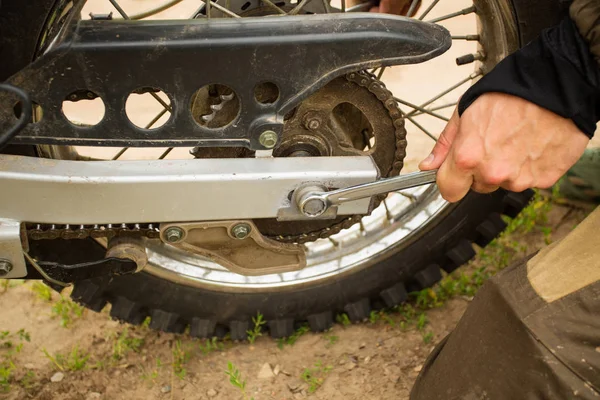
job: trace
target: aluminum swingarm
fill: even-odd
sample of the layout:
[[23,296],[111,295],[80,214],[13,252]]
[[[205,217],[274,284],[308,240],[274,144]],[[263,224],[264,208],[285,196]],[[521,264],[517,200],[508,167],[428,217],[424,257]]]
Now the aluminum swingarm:
[[67,161],[18,156],[0,155],[0,186],[5,195],[0,196],[0,257],[22,268],[15,268],[9,273],[10,277],[22,276],[25,268],[22,251],[22,223],[28,222],[63,225],[67,224],[85,226],[100,224],[145,223],[167,223],[191,221],[209,221],[269,218],[284,220],[326,219],[344,215],[367,214],[370,210],[372,196],[435,182],[435,171],[413,173],[386,179],[379,179],[379,172],[370,157],[319,157],[318,162],[313,158],[267,158],[155,161]]

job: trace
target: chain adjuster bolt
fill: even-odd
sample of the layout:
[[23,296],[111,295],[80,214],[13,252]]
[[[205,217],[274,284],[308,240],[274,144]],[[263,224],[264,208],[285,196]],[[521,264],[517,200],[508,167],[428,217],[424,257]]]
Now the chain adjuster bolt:
[[164,236],[167,242],[172,243],[176,243],[182,240],[184,236],[184,232],[180,227],[174,226],[166,229],[165,232]]
[[239,223],[235,225],[234,225],[232,229],[231,228],[231,233],[233,237],[240,240],[244,239],[250,235],[252,229],[249,224],[243,223]]
[[0,277],[3,276],[5,276],[12,271],[13,267],[12,263],[9,261],[5,259],[0,259]]

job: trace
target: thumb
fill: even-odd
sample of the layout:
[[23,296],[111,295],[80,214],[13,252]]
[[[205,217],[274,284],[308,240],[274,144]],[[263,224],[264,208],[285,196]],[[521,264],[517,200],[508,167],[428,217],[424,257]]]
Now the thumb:
[[437,141],[430,155],[419,164],[419,170],[430,170],[439,168],[445,160],[456,136],[459,130],[460,118],[456,109],[455,112]]

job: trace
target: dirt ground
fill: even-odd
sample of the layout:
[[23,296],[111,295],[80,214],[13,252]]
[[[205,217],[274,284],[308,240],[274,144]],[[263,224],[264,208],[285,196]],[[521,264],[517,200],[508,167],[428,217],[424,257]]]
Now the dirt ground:
[[[436,344],[454,327],[473,297],[457,294],[422,313],[415,305],[395,312],[377,314],[363,324],[337,324],[330,332],[315,334],[299,331],[297,340],[277,341],[267,337],[258,337],[254,343],[233,343],[227,340],[215,342],[192,339],[183,335],[157,333],[145,327],[130,327],[111,320],[106,309],[101,313],[82,310],[54,292],[51,300],[39,284],[12,282],[0,295],[0,345],[0,356],[13,362],[10,381],[4,385],[0,368],[0,394],[0,399],[153,399],[300,399],[407,399],[411,387],[427,356]],[[499,241],[502,245],[480,253],[474,261],[454,275],[457,281],[477,273],[485,265],[505,264],[566,235],[587,215],[585,211],[557,205],[538,199],[521,219],[517,230]],[[231,383],[226,373],[229,363],[233,364],[245,382],[245,394]],[[406,317],[406,310],[418,310],[410,317]],[[1,331],[10,331],[10,336],[3,338]],[[14,351],[18,343],[24,344],[19,352]],[[6,341],[12,342],[12,347],[6,347]]]

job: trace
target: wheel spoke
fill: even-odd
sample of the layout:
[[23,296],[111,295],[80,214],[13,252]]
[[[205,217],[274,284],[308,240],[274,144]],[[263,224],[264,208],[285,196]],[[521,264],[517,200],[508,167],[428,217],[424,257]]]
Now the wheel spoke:
[[213,3],[209,0],[203,0],[205,1],[206,15],[209,20],[211,17],[211,3]]
[[387,199],[385,199],[384,198],[383,203],[386,213],[386,217],[388,221],[392,221],[393,219],[393,217],[388,207],[387,203]]
[[428,21],[426,22],[435,23],[439,22],[460,16],[463,15],[467,15],[471,13],[476,12],[476,10],[475,6],[473,6],[456,12],[439,17]]
[[346,0],[341,0],[341,12],[346,12]]
[[169,148],[164,152],[163,152],[159,158],[159,160],[161,160],[165,158],[165,157],[175,148],[171,147]]
[[119,13],[122,17],[123,19],[127,20],[131,19],[130,18],[116,0],[108,0]]
[[441,0],[434,0],[430,6],[424,11],[418,19],[421,20],[423,20],[432,10],[439,2]]
[[407,119],[412,123],[425,134],[436,142],[438,140],[436,136],[435,136],[420,124],[414,120],[415,119],[410,116],[410,114],[406,114],[400,107],[399,110],[403,117]]
[[296,15],[312,0],[301,0],[300,3],[289,12],[288,15]]
[[473,35],[465,35],[451,36],[452,40],[458,40],[475,41],[479,41],[480,39],[480,35],[476,34],[471,34]]
[[173,0],[162,4],[162,5],[150,10],[134,15],[129,18],[132,20],[137,20],[149,17],[150,16],[157,14],[165,10],[174,6],[183,1],[184,0]]
[[381,79],[387,67],[384,66],[383,68],[382,66],[378,74],[377,75],[377,79]]
[[372,6],[373,8],[374,3],[370,2],[363,2],[365,3],[361,3],[348,8],[346,11],[347,12],[353,12],[368,11]]
[[438,138],[431,133],[425,128],[417,122],[411,117],[408,116],[404,116],[419,129],[429,137],[436,142],[437,142]]
[[[447,89],[425,102],[419,105],[420,108],[424,108],[428,105],[434,102],[440,98],[451,92],[464,84],[484,74],[480,68],[479,70],[475,72],[468,77]],[[406,117],[413,116],[416,112],[416,110],[407,114]]]
[[279,14],[286,15],[286,12],[276,5],[270,0],[259,0],[261,1],[268,6],[279,13]]
[[421,114],[427,114],[437,118],[445,121],[449,121],[449,118],[443,116],[421,107],[400,99],[396,97],[394,97],[395,100],[400,103],[412,108],[421,112]]
[[[170,111],[166,108],[163,108],[145,127],[145,129],[150,129],[161,117],[165,115],[167,111]],[[117,160],[130,148],[128,147],[124,147],[111,159],[113,160]]]
[[368,133],[368,129],[363,129],[361,133],[362,133],[363,139],[364,139],[368,150],[370,150],[372,147],[370,142],[370,138]]
[[[426,109],[429,111],[435,111],[447,108],[454,107],[459,103],[457,102],[451,102],[453,103],[444,104],[439,106],[433,107]],[[425,113],[421,112],[416,112],[418,113],[413,114],[413,116],[423,115]]]
[[164,107],[167,111],[172,112],[172,109],[170,105],[168,104],[154,92],[149,92],[152,96],[153,97]]
[[128,147],[124,147],[114,156],[113,156],[112,160],[117,160],[130,148]]
[[408,18],[409,17],[412,17],[415,13],[420,0],[412,0],[411,4],[407,13]]
[[418,200],[418,198],[414,195],[413,194],[402,191],[398,191],[394,192],[396,193],[411,200],[411,202],[417,202]]
[[322,0],[323,4],[323,5],[325,9],[327,14],[331,13],[331,6],[329,2],[329,0]]
[[240,16],[226,8],[216,3],[211,0],[207,0],[207,4],[210,4],[211,9],[213,7],[218,10],[229,16],[233,18],[241,18]]

